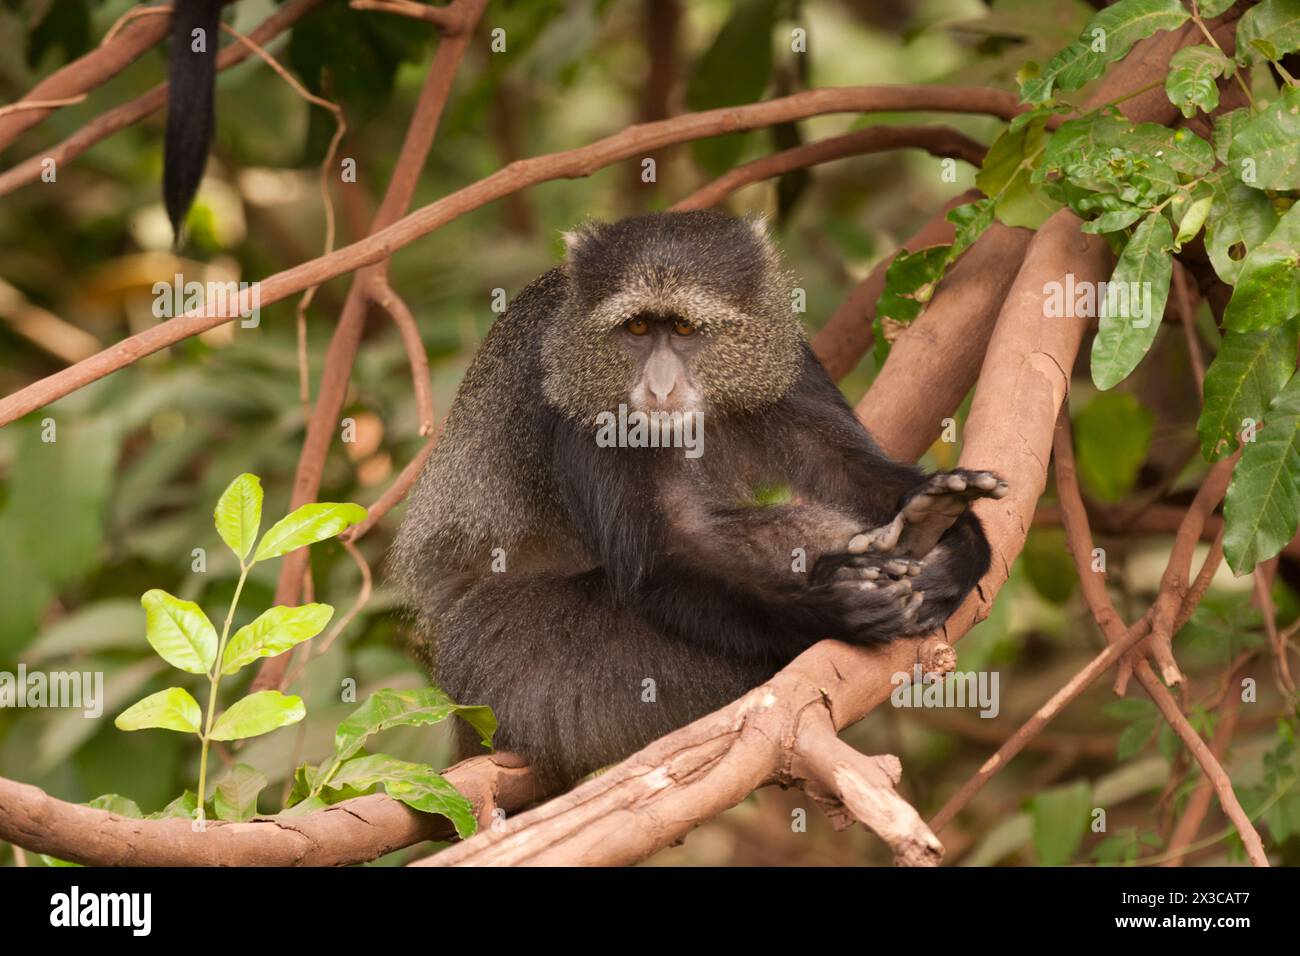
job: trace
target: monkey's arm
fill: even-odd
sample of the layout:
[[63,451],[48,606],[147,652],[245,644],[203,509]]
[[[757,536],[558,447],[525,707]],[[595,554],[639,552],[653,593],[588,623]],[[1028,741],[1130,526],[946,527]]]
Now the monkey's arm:
[[841,550],[862,525],[852,514],[816,504],[742,508],[709,497],[709,483],[685,478],[662,479],[664,456],[681,456],[677,449],[598,448],[590,435],[556,418],[551,445],[554,475],[570,517],[595,561],[601,565],[615,602],[634,609],[658,630],[739,658],[757,659],[777,666],[816,641],[830,636],[858,642],[885,641],[907,629],[918,604],[908,583],[887,573],[877,581],[865,579],[872,569],[828,567],[823,575],[815,573],[827,557]]

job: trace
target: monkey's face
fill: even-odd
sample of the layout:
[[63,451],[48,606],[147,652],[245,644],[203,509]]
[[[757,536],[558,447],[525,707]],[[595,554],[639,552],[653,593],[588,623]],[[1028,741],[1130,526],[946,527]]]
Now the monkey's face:
[[590,423],[624,403],[629,410],[700,412],[713,416],[753,411],[780,399],[796,381],[803,364],[803,331],[791,307],[788,277],[782,271],[777,253],[760,224],[715,213],[656,213],[608,225],[590,224],[567,236],[567,298],[556,321],[547,325],[541,347],[546,402],[572,418]]
[[686,317],[650,312],[637,315],[623,323],[619,330],[619,343],[632,360],[634,383],[628,396],[629,409],[641,411],[693,412],[702,410],[701,395],[692,381],[690,369],[691,359],[699,350],[703,341],[694,323]]

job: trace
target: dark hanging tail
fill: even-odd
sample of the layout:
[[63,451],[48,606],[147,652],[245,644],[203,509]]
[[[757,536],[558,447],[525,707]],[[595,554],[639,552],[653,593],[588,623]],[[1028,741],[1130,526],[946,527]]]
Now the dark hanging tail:
[[[168,70],[169,85],[164,162],[163,191],[165,205],[178,245],[186,215],[193,201],[204,171],[213,130],[215,65],[222,0],[175,0]],[[202,52],[195,52],[195,30],[202,30]]]

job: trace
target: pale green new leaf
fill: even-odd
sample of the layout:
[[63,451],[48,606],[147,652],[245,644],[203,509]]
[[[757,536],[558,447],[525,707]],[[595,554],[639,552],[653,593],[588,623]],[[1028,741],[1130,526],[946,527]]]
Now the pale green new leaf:
[[148,696],[127,709],[116,718],[114,724],[119,730],[128,731],[157,728],[199,734],[202,716],[199,705],[187,691],[181,688],[173,687]]
[[305,708],[300,696],[285,695],[273,689],[254,693],[236,702],[218,718],[212,731],[211,740],[238,740],[257,736],[300,721],[305,715]]
[[196,603],[180,599],[160,589],[151,589],[142,596],[141,602],[146,614],[146,636],[153,649],[170,665],[187,672],[201,674],[210,672],[216,655],[218,640],[214,627]]
[[245,822],[258,815],[257,798],[268,783],[266,776],[256,769],[240,762],[230,769],[218,782],[213,797],[213,806],[217,818],[224,821]]
[[256,550],[254,561],[270,559],[328,538],[365,519],[367,509],[352,503],[311,503],[298,508],[271,527],[263,537]]
[[1226,328],[1238,331],[1269,328],[1283,323],[1300,312],[1300,203],[1296,203],[1279,221],[1267,238],[1250,250],[1242,265],[1233,295],[1224,312],[1223,321]]
[[1230,567],[1238,576],[1251,571],[1258,563],[1274,556],[1295,536],[1300,519],[1300,490],[1297,486],[1297,477],[1300,473],[1300,376],[1293,376],[1265,413],[1265,425],[1257,431],[1254,441],[1246,443],[1228,489],[1225,501],[1224,551]]
[[1109,283],[1111,293],[1118,294],[1118,303],[1109,307],[1105,301],[1098,303],[1099,325],[1091,353],[1091,370],[1094,383],[1101,389],[1109,389],[1125,379],[1142,360],[1151,346],[1163,316],[1172,269],[1170,250],[1173,238],[1171,225],[1160,213],[1153,213],[1138,226],[1121,254]]
[[143,814],[135,800],[113,793],[100,795],[89,801],[87,806],[97,809],[105,810],[121,816],[136,819],[143,818]]
[[1261,421],[1269,404],[1285,385],[1294,370],[1297,356],[1297,333],[1290,323],[1267,330],[1254,332],[1226,332],[1218,353],[1207,371],[1204,382],[1204,404],[1197,425],[1203,453],[1207,459],[1212,460],[1237,449],[1236,435],[1244,426],[1245,419]]
[[325,604],[308,604],[296,607],[278,606],[269,609],[252,622],[238,630],[227,645],[222,662],[221,674],[230,675],[257,658],[275,656],[320,633],[331,618],[334,608]]
[[221,496],[214,512],[214,521],[219,535],[243,563],[256,541],[260,524],[263,496],[259,476],[246,473],[235,478]]

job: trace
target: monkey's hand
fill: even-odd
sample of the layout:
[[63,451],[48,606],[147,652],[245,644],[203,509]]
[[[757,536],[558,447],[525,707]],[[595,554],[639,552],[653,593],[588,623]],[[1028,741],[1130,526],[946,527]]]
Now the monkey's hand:
[[856,555],[845,552],[825,555],[818,562],[803,596],[804,602],[829,616],[836,632],[865,640],[888,640],[896,636],[920,632],[920,617],[925,594],[914,586],[914,580],[925,569],[922,561],[883,555]]
[[886,554],[892,558],[905,559],[919,559],[930,553],[943,535],[974,500],[982,498],[1000,499],[1009,492],[1009,484],[993,472],[958,469],[930,476],[905,498],[896,516],[887,524],[856,535],[847,546],[850,554]]

